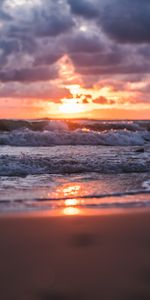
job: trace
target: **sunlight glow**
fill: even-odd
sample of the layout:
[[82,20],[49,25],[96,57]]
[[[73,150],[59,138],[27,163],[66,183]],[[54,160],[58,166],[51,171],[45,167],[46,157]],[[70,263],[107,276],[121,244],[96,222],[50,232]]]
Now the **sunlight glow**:
[[83,104],[77,103],[77,101],[73,99],[63,99],[64,103],[60,105],[59,110],[61,113],[66,114],[73,114],[80,113],[85,111],[85,108]]
[[80,85],[76,84],[73,85],[66,86],[66,88],[68,88],[73,96],[73,98],[76,98],[78,94],[82,93],[81,92],[81,88]]
[[79,201],[76,199],[67,199],[69,200],[65,200],[65,206],[70,207],[79,205]]
[[76,215],[80,214],[80,209],[75,207],[68,207],[63,210],[64,215],[68,215],[73,216],[71,215]]
[[83,26],[80,26],[79,30],[82,32],[86,32],[88,28],[87,27],[86,25],[81,25]]
[[[60,187],[59,188],[57,191],[57,197],[61,198],[65,198],[67,199],[65,203],[66,206],[66,204],[69,205],[69,204],[74,205],[72,204],[76,205],[77,203],[75,199],[77,198],[75,197],[80,197],[82,193],[82,184],[80,183],[68,183],[70,184],[65,184]],[[72,202],[67,202],[70,201]],[[70,198],[72,199],[69,199]]]

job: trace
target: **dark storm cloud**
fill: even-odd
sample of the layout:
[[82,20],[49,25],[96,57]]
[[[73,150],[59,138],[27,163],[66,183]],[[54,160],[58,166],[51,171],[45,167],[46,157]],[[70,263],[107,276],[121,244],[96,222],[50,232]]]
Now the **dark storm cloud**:
[[5,54],[9,54],[13,52],[18,52],[19,50],[19,44],[17,40],[13,39],[1,39],[0,42],[0,48]]
[[106,75],[104,74],[110,75],[123,74],[121,75],[131,74],[135,74],[139,73],[144,74],[149,74],[150,72],[150,64],[139,65],[129,64],[131,65],[127,65],[123,64],[125,65],[114,66],[96,67],[91,67],[90,70],[86,67],[77,67],[77,71],[81,74],[85,75],[89,75],[89,71],[91,75]]
[[34,68],[29,69],[14,70],[7,72],[8,71],[2,72],[0,72],[0,81],[3,82],[27,82],[44,81],[51,80],[56,78],[57,76],[57,72],[54,71],[47,68]]
[[104,31],[110,38],[114,39],[119,42],[124,43],[139,43],[150,42],[150,1],[148,0],[92,0],[67,0],[70,6],[73,13],[83,17],[87,19],[93,19]]
[[121,51],[116,53],[115,52],[101,53],[95,53],[93,56],[93,53],[89,54],[85,53],[73,54],[71,54],[71,57],[73,61],[76,66],[85,67],[105,66],[106,67],[108,66],[121,64],[125,58],[125,56],[123,56],[123,54]]
[[[7,28],[7,33],[12,36],[17,36],[26,35],[28,36],[33,35],[39,37],[45,37],[56,36],[64,33],[71,30],[71,29],[75,24],[71,14],[67,8],[66,3],[58,0],[54,1],[49,0],[45,0],[40,5],[36,4],[32,6],[27,9],[26,4],[24,11],[20,9],[19,16],[17,9],[16,12],[11,9],[9,5],[6,6],[7,11],[9,11],[10,17],[14,20],[9,28]],[[4,7],[5,9],[5,4]]]
[[112,0],[108,1],[108,0],[106,2],[100,10],[100,14],[99,23],[102,27],[105,32],[112,38],[119,42],[135,43],[139,43],[150,42],[150,1],[148,0]]
[[[26,96],[31,95],[47,95],[47,91],[42,93],[42,86],[39,92],[38,87],[39,82],[45,83],[54,79],[59,79],[59,73],[57,69],[59,66],[59,61],[65,54],[69,57],[80,77],[84,78],[86,86],[92,86],[102,77],[124,76],[126,82],[131,79],[131,75],[138,76],[140,73],[141,81],[145,74],[150,74],[150,49],[148,44],[150,41],[150,0],[60,0],[49,0],[37,1],[33,0],[29,2],[25,1],[16,8],[12,5],[13,1],[0,0],[0,81],[8,86],[14,83],[22,84],[19,90],[19,96],[23,90],[23,84],[30,83],[37,83],[37,86],[31,87],[32,91],[26,90]],[[53,88],[51,92],[54,96]]]
[[55,14],[51,15],[48,14],[43,12],[43,13],[39,19],[37,17],[37,19],[35,18],[36,27],[34,28],[34,32],[36,36],[42,36],[40,37],[49,36],[54,36],[54,37],[60,34],[64,33],[70,29],[74,24],[72,19],[70,18],[64,17],[60,15],[60,16]]
[[[1,68],[0,73],[0,80],[4,82],[7,81],[36,81],[54,79],[49,70],[49,66],[46,67],[46,64],[50,65],[56,63],[59,58],[61,58],[64,52],[60,54],[60,52],[57,48],[56,37],[64,34],[70,31],[75,25],[73,17],[65,1],[57,0],[56,1],[46,0],[39,4],[35,1],[29,7],[27,2],[22,5],[16,6],[15,5],[11,6],[11,1],[6,1],[4,0],[0,2],[0,34],[1,38],[0,43],[0,64]],[[18,60],[19,66],[19,70],[16,70],[16,64],[18,56],[22,56],[22,61]],[[25,67],[26,55],[31,62],[30,66]],[[40,70],[36,69],[38,65],[45,65],[45,69]],[[51,45],[53,45],[53,49],[51,50]],[[5,23],[4,20],[4,15],[5,17]]]
[[102,41],[101,40],[99,35],[94,33],[90,34],[89,34],[85,32],[78,32],[73,35],[74,36],[70,36],[64,40],[67,47],[68,52],[71,53],[77,52],[84,53],[93,53],[98,52],[104,50],[104,42]]
[[52,53],[52,54],[41,56],[36,57],[35,60],[34,64],[35,66],[38,65],[51,65],[57,62],[62,56],[62,54],[60,53]]
[[97,7],[94,2],[95,1],[85,0],[67,0],[69,5],[70,5],[71,9],[73,13],[79,15],[79,16],[83,16],[89,19],[92,19],[98,17],[98,14]]
[[62,56],[66,54],[71,58],[72,58],[73,63],[75,63],[75,59],[80,60],[81,55],[81,59],[87,55],[92,55],[92,56],[105,51],[105,45],[103,41],[99,35],[98,34],[78,31],[77,30],[72,34],[68,34],[64,36],[61,37],[55,41],[54,40],[45,47],[48,49],[43,49],[44,51],[39,55],[35,58],[35,65],[43,65],[47,64],[50,65],[56,63]]

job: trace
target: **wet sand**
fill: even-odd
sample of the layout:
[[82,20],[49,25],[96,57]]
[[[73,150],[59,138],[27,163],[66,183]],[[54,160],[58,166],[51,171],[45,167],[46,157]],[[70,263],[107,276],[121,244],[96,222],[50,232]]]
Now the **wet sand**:
[[0,217],[0,300],[75,300],[79,299],[102,300],[150,300],[150,210],[135,209],[137,210],[107,211],[102,211],[86,210],[74,211],[75,215],[66,215],[72,213],[60,211],[53,213],[47,212],[12,215],[4,215]]

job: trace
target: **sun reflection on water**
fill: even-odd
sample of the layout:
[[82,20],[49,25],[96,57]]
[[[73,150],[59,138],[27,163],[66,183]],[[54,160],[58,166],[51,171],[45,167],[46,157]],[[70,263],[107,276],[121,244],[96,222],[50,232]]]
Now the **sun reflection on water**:
[[64,199],[62,198],[67,198],[80,197],[82,194],[82,190],[83,188],[81,183],[77,184],[71,183],[68,184],[66,184],[60,187],[57,191],[57,195],[58,197]]
[[[80,184],[76,184],[72,183],[67,186],[63,186],[59,191],[60,195],[61,193],[62,198],[67,198],[68,196],[68,199],[65,200],[64,203],[65,208],[63,210],[63,214],[66,215],[71,216],[80,214],[80,210],[79,206],[81,201],[77,199],[72,199],[72,197],[76,197],[81,195],[81,186]],[[71,198],[70,200],[69,198],[70,196]]]
[[80,213],[80,209],[76,207],[67,207],[63,209],[63,214],[66,215],[79,215]]
[[78,206],[80,203],[80,201],[76,199],[67,199],[69,200],[65,200],[65,206],[69,207]]
[[64,203],[66,207],[63,209],[63,213],[66,215],[76,215],[80,213],[80,211],[79,207],[76,207],[80,205],[80,201],[76,199],[68,199],[67,201],[66,199]]
[[56,201],[55,204],[58,207],[56,208],[61,208],[61,214],[70,216],[73,215],[77,215],[81,213],[81,209],[83,210],[81,207],[84,201],[85,200],[79,198],[82,197],[85,192],[84,191],[84,186],[82,183],[74,182],[70,182],[72,183],[63,184],[57,188],[56,195],[55,193],[55,198],[59,200],[60,201]]

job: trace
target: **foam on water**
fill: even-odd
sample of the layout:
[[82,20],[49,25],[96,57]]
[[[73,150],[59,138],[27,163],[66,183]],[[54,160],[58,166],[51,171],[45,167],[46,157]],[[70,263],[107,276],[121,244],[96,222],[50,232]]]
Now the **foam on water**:
[[117,208],[146,207],[150,206],[149,190],[142,185],[147,181],[149,174],[146,173],[142,174],[135,174],[102,175],[95,173],[87,173],[82,175],[69,175],[71,176],[49,175],[27,176],[26,178],[14,177],[13,178],[7,177],[1,177],[0,186],[0,211],[30,210],[45,209],[52,210],[58,208],[65,208],[71,206],[71,207],[86,208]]
[[131,122],[123,121],[110,121],[106,122],[102,121],[78,120],[67,121],[53,120],[50,121],[46,120],[31,121],[23,120],[19,121],[11,120],[0,120],[0,145],[23,146],[49,146],[47,147],[58,145],[91,145],[122,146],[139,145],[141,146],[150,141],[150,122],[143,121],[129,121]]
[[137,132],[133,132],[125,130],[112,130],[103,132],[89,131],[88,132],[80,129],[73,131],[61,130],[61,132],[58,130],[52,131],[46,130],[42,132],[36,132],[29,129],[24,129],[20,130],[15,130],[11,132],[0,133],[0,145],[23,146],[43,146],[66,145],[93,145],[122,146],[138,145],[142,146],[148,141],[150,141],[150,132],[142,131]]
[[3,131],[8,132],[25,128],[35,131],[52,130],[73,130],[86,128],[95,131],[116,130],[126,130],[124,129],[131,131],[141,131],[145,130],[150,131],[150,121],[112,121],[80,120],[33,120],[35,121],[29,120],[0,120],[0,131],[3,132]]
[[[1,150],[0,161],[0,176],[26,176],[30,174],[34,175],[39,174],[69,174],[91,172],[96,172],[104,174],[115,173],[147,172],[150,170],[150,154],[148,150],[143,153],[137,153],[137,147],[121,147],[77,146],[64,146],[60,147],[56,146],[51,148],[46,147],[46,148],[40,147],[42,148],[30,147],[18,148],[18,153],[15,147],[13,152],[11,147],[3,147],[3,150]],[[3,153],[9,153],[10,148],[10,155],[6,155]]]
[[108,208],[115,207],[135,207],[150,206],[150,121],[108,121],[74,120],[69,121],[41,120],[34,121],[26,120],[0,120],[0,211],[19,209],[50,208],[64,206],[67,199],[78,199],[79,206],[90,207]]

